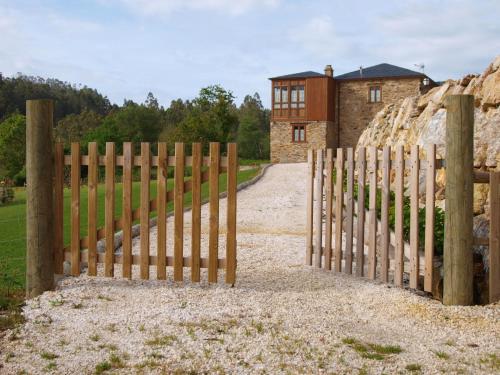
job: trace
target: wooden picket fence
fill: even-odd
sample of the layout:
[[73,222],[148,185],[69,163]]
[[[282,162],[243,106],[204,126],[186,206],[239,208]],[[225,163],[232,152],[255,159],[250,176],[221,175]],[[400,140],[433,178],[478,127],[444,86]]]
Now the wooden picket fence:
[[[445,166],[444,160],[436,158],[436,145],[430,145],[424,149],[414,145],[409,155],[404,152],[403,146],[385,147],[381,150],[371,147],[358,149],[356,159],[353,148],[337,149],[335,158],[332,150],[308,150],[307,213],[306,264],[329,270],[333,269],[337,272],[342,272],[393,283],[401,288],[404,284],[404,275],[409,274],[409,288],[433,292],[435,233],[434,235],[436,170]],[[491,205],[492,215],[490,239],[475,239],[475,244],[490,245],[490,298],[498,298],[500,262],[498,244],[499,222],[498,213],[493,213],[494,207],[499,207],[498,184],[491,188]],[[425,238],[422,252],[419,242],[419,183],[421,172],[425,175]],[[406,179],[409,187],[410,203],[410,229],[409,242],[404,241],[404,192]],[[394,233],[389,229],[389,212],[391,196],[391,180],[393,184],[395,212]],[[381,193],[380,221],[377,216],[377,188]],[[485,182],[486,178],[479,173],[475,175],[475,182]],[[365,209],[365,192],[368,188],[369,192],[368,209]],[[498,179],[499,174],[492,173],[492,179]],[[354,193],[357,184],[357,201]]]
[[[88,155],[81,155],[79,143],[71,144],[71,155],[64,155],[63,144],[55,144],[55,195],[55,274],[62,274],[64,261],[71,262],[71,275],[79,276],[82,263],[88,265],[88,275],[96,277],[98,263],[104,264],[104,276],[114,277],[115,265],[121,265],[123,278],[132,278],[132,265],[139,265],[141,279],[150,279],[150,266],[156,266],[157,279],[167,279],[167,267],[173,267],[173,281],[184,281],[184,267],[191,268],[191,281],[200,282],[200,268],[208,268],[208,283],[218,282],[218,269],[225,269],[225,282],[234,285],[236,277],[236,210],[237,188],[237,147],[235,143],[227,144],[227,156],[220,156],[220,143],[210,143],[210,156],[203,156],[201,143],[192,143],[192,156],[186,156],[184,143],[175,143],[175,156],[168,156],[166,143],[157,143],[158,155],[151,155],[150,143],[141,143],[141,155],[134,155],[132,142],[123,143],[123,155],[115,155],[115,143],[107,142],[105,155],[99,155],[96,143],[88,143]],[[219,174],[227,172],[227,230],[225,258],[219,256]],[[209,187],[209,228],[208,257],[201,257],[201,184],[208,181]],[[71,186],[70,242],[66,247],[63,241],[63,212],[64,166],[70,166]],[[80,205],[81,187],[81,166],[88,166],[88,236],[82,238],[80,234],[80,211],[86,208]],[[191,228],[191,249],[189,257],[184,255],[184,195],[187,191],[192,193]],[[98,172],[100,165],[105,169],[104,227],[97,228],[98,200]],[[115,218],[115,182],[116,168],[123,168],[122,179],[123,186],[122,203],[122,214],[120,218]],[[170,200],[174,202],[174,232],[173,251],[168,255],[167,242],[167,204]],[[134,167],[140,167],[140,207],[132,210],[132,180]],[[157,214],[157,255],[150,255],[150,214],[155,210]],[[132,225],[138,219],[140,223],[140,254],[132,254]],[[119,230],[123,230],[122,255],[115,254],[114,235]],[[157,197],[150,200],[151,171],[156,168]],[[167,167],[174,167],[174,189],[167,191]],[[100,239],[105,239],[105,253],[97,252],[97,244]],[[185,167],[192,167],[192,175],[189,180],[185,180]]]

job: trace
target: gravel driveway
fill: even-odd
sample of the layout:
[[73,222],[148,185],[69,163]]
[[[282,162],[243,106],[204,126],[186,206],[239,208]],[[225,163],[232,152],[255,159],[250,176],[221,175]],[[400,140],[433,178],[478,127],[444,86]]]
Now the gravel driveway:
[[[185,269],[186,283],[178,285],[170,282],[79,277],[62,279],[57,290],[28,301],[25,311],[27,322],[21,329],[10,333],[2,341],[0,373],[45,373],[80,374],[110,371],[121,373],[342,373],[354,374],[431,373],[498,373],[500,369],[500,310],[498,304],[484,307],[444,307],[439,303],[397,288],[350,276],[312,269],[304,265],[305,235],[305,198],[306,164],[271,166],[258,183],[240,192],[238,198],[238,259],[237,282],[234,288],[224,285],[222,273],[218,285],[190,284],[189,270]],[[203,227],[203,244],[206,248],[208,227]],[[156,233],[153,227],[150,242],[155,243]],[[208,207],[204,206],[201,214],[206,220]],[[226,201],[222,199],[220,211],[225,211]],[[190,213],[186,213],[186,224],[189,228]],[[221,236],[220,252],[226,244]],[[189,247],[189,229],[185,239]],[[172,238],[170,221],[168,239]],[[169,241],[168,250],[171,255],[172,245]],[[220,221],[225,224],[225,214]]]

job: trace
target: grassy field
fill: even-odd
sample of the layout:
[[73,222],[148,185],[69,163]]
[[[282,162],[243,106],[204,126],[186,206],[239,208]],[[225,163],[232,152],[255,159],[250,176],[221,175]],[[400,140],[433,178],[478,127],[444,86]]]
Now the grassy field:
[[[26,226],[26,195],[24,189],[17,189],[14,202],[0,208],[0,294],[6,293],[7,289],[24,289],[25,280]],[[69,243],[70,221],[70,190],[65,188],[64,197],[64,232],[65,244]],[[81,206],[80,215],[82,236],[87,235],[87,186],[82,186],[81,191]],[[104,223],[104,186],[100,185],[98,189],[98,227],[102,227]],[[115,189],[115,216],[120,218],[122,207],[122,183],[117,183]],[[257,174],[258,168],[238,172],[238,183],[249,180]],[[133,182],[133,208],[138,208],[140,195],[140,182]],[[219,178],[220,192],[226,191],[226,175],[222,174]],[[202,188],[202,199],[208,198],[208,183],[203,183]],[[152,182],[150,186],[151,200],[156,196],[156,182]],[[191,203],[191,193],[187,192],[185,196],[185,206],[189,207]],[[173,179],[168,179],[168,190],[173,189]],[[173,211],[173,202],[169,202],[167,207],[168,211]],[[156,216],[152,213],[152,217]]]

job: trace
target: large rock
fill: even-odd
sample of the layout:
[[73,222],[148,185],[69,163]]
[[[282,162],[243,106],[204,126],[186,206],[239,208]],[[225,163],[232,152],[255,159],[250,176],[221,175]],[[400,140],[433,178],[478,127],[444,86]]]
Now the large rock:
[[[448,95],[459,94],[471,94],[475,96],[475,103],[474,162],[475,166],[487,170],[495,168],[500,164],[500,56],[498,56],[481,75],[468,75],[457,81],[449,80],[438,87],[432,89],[424,95],[408,97],[395,104],[389,105],[382,109],[374,118],[359,139],[358,146],[368,146],[375,145],[379,147],[400,145],[404,145],[407,150],[414,144],[423,146],[433,143],[437,145],[437,158],[445,158],[446,110],[444,106],[445,99]],[[488,196],[488,186],[475,184],[474,212],[482,215]],[[438,200],[444,197],[445,175],[441,170],[437,175],[438,205],[444,207],[444,202]]]

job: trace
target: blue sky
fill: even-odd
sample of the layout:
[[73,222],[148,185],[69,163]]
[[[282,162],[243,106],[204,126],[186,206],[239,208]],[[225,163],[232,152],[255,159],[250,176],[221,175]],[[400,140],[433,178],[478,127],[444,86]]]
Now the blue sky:
[[322,71],[326,64],[332,64],[336,75],[383,62],[418,70],[413,64],[424,63],[426,73],[436,80],[459,77],[467,73],[481,73],[500,51],[500,0],[386,0],[382,1],[231,0],[0,0],[0,73],[10,76],[18,72],[55,78],[96,88],[116,103],[122,104],[124,98],[142,102],[150,90],[165,107],[175,98],[191,99],[196,96],[200,88],[212,84],[220,84],[234,93],[238,103],[248,94],[259,92],[265,105],[269,108],[270,92],[269,77],[306,70]]

